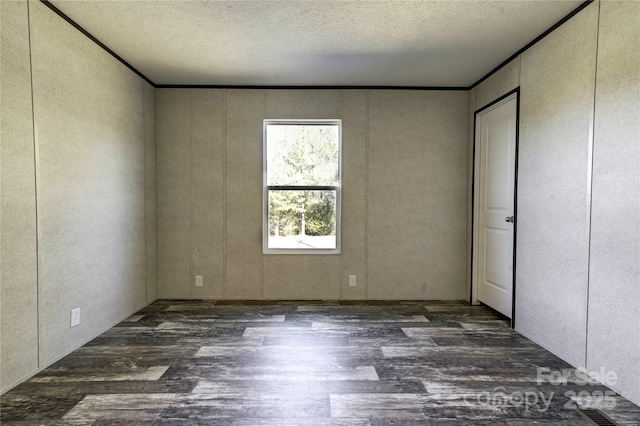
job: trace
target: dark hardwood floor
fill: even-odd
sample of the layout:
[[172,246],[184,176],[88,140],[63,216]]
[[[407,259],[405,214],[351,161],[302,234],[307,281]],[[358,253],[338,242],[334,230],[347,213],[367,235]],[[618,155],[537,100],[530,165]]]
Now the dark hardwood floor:
[[50,425],[133,425],[137,424],[232,425],[591,425],[576,409],[575,398],[602,411],[620,424],[640,426],[640,409],[600,384],[585,384],[569,365],[511,329],[507,321],[484,306],[470,306],[462,302],[301,302],[157,301],[0,398],[1,424]]

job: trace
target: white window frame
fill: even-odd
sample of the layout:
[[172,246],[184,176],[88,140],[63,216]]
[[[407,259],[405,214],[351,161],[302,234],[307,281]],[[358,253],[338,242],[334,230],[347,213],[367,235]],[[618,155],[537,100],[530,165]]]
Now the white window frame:
[[[264,119],[263,122],[263,254],[341,254],[341,199],[342,177],[342,119]],[[336,187],[314,186],[281,186],[284,188],[299,189],[305,187],[310,189],[317,188],[336,190],[336,249],[324,249],[308,248],[304,249],[278,248],[268,248],[269,228],[269,210],[268,195],[270,187],[266,184],[268,176],[267,171],[268,164],[267,149],[267,125],[302,125],[306,124],[321,125],[338,125],[338,181]]]

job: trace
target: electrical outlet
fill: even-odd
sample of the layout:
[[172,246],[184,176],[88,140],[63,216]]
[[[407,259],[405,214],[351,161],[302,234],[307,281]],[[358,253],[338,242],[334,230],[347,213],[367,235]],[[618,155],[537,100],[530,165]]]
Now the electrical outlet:
[[72,310],[71,309],[70,323],[70,327],[74,327],[80,324],[80,308],[76,308]]
[[354,275],[350,275],[349,278],[349,286],[354,287],[356,286],[356,276]]
[[196,276],[196,280],[195,285],[197,287],[203,287],[203,276]]

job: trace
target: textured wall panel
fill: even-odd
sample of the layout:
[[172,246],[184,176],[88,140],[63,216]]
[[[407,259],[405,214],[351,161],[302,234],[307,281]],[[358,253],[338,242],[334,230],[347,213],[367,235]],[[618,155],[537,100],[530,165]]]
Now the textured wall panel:
[[370,92],[368,187],[368,297],[374,299],[458,299],[464,297],[466,289],[465,273],[466,267],[467,123],[468,92],[390,91],[374,91]]
[[[342,163],[342,275],[340,279],[340,284],[342,288],[342,297],[346,299],[364,299],[366,286],[366,174],[367,114],[367,108],[368,90],[345,90],[343,94]],[[356,287],[349,287],[349,275],[356,275]]]
[[585,361],[588,257],[589,243],[589,147],[593,113],[598,4],[594,3],[524,53],[521,60],[521,109],[518,180],[518,215],[516,297],[516,329],[575,366],[583,366]]
[[[269,254],[264,256],[264,297],[270,299],[286,298],[309,299],[338,299],[340,294],[339,288],[340,274],[340,255],[322,255],[318,256],[300,255],[285,255]],[[338,90],[264,90],[265,118],[290,118],[323,119],[342,118],[342,92]]]
[[587,366],[590,371],[614,371],[618,377],[617,383],[610,384],[613,389],[640,406],[640,140],[640,8],[640,2],[601,2],[596,89],[592,209]]
[[225,297],[232,299],[258,299],[263,297],[262,284],[262,166],[262,90],[227,90],[226,113],[226,198],[227,202],[226,247],[226,272]]
[[265,255],[264,264],[264,293],[266,299],[289,299],[300,300],[309,299],[332,300],[339,299],[340,255]]
[[146,240],[146,297],[147,303],[151,303],[157,299],[157,174],[157,160],[156,151],[155,128],[156,124],[155,119],[155,89],[147,83],[143,81],[144,99],[144,125],[145,157],[144,161],[145,171],[145,218]]
[[1,128],[1,223],[1,289],[0,354],[1,362],[0,383],[2,392],[38,369],[37,310],[37,279],[35,174],[29,50],[28,15],[27,2],[1,1],[0,6],[1,28],[0,32],[1,86],[0,118]]
[[191,272],[191,184],[192,162],[192,106],[191,101],[192,89],[164,89],[156,91],[156,121],[157,165],[158,241],[158,297],[163,298],[179,297],[184,298],[190,296]]
[[518,87],[520,83],[520,56],[518,56],[503,67],[469,92],[470,98],[470,108],[472,113],[478,109],[483,107],[505,94]]
[[[192,104],[185,92],[170,91],[183,100],[165,96],[163,88],[158,96],[158,114],[160,271],[168,266],[162,264],[164,233],[172,233],[172,250],[194,243],[193,264],[205,277],[212,262],[224,262],[224,290],[221,297],[232,299],[271,298],[464,298],[466,187],[466,118],[468,99],[465,92],[375,91],[376,103],[368,118],[367,90],[334,91],[300,90],[227,90],[225,106],[219,106],[218,92],[194,91]],[[324,256],[262,255],[262,129],[263,109],[266,117],[323,118],[343,117],[343,171],[344,177],[342,254]],[[173,279],[173,297],[216,297],[206,289],[196,290],[190,282],[176,287]],[[366,238],[374,258],[370,263],[378,287],[366,295]],[[367,200],[367,135],[376,140],[370,151],[377,155],[369,166],[370,196]],[[182,255],[171,257],[182,282],[189,266]],[[168,221],[165,230],[162,212],[166,204],[182,219]],[[173,153],[163,154],[163,141],[181,138]],[[174,192],[164,194],[164,177],[183,183],[174,185]],[[213,234],[221,226],[225,228],[225,246]],[[192,177],[194,196],[190,200],[186,183],[189,173]],[[355,288],[348,286],[348,275],[356,275],[358,284]],[[367,220],[374,221],[373,234],[365,235]],[[225,192],[215,194],[220,178],[224,181]],[[187,216],[192,207],[193,230],[189,230]],[[224,199],[226,204],[223,212],[213,205]],[[189,154],[189,137],[192,133],[194,152]],[[224,125],[220,124],[221,112],[216,108],[224,108]],[[217,171],[224,160],[224,177]],[[224,132],[224,147],[219,143],[220,133]],[[373,219],[367,217],[367,202]],[[407,208],[418,213],[407,216]],[[164,278],[160,272],[160,291]]]
[[[193,189],[193,226],[192,230],[193,246],[192,260],[193,266],[193,275],[190,282],[191,288],[191,296],[199,298],[220,298],[223,294],[224,264],[224,121],[225,114],[224,90],[205,90],[193,90],[193,167],[192,171]],[[195,287],[195,275],[203,275],[203,287]]]
[[326,119],[336,119],[341,117],[342,111],[340,90],[264,90],[264,119],[309,119],[313,118]]
[[[145,195],[143,89],[140,78],[39,2],[30,2],[35,124],[36,125],[39,241],[39,287],[40,361],[44,366],[84,343],[145,304]],[[70,309],[81,307],[81,325],[69,328]]]

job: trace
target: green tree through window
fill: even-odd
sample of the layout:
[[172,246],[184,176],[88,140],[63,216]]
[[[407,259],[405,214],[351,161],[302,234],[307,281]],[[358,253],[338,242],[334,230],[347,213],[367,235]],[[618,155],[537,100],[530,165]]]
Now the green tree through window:
[[304,122],[283,122],[267,120],[265,124],[266,183],[265,188],[266,218],[265,230],[266,250],[337,250],[338,245],[337,231],[339,214],[340,156],[340,121]]

